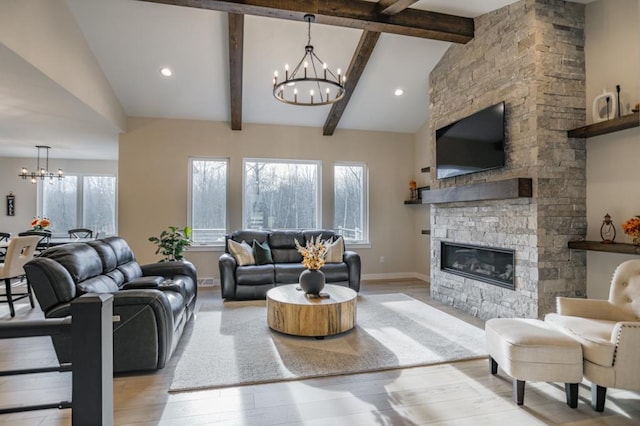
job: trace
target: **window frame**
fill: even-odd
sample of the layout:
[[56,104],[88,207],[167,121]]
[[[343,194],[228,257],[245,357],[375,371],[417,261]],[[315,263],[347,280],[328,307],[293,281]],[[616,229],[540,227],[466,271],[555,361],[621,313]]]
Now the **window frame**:
[[319,230],[322,226],[322,160],[300,159],[266,158],[247,157],[243,158],[242,167],[242,229],[254,229],[249,227],[249,222],[245,215],[246,193],[246,162],[252,162],[275,163],[298,164],[308,164],[315,165],[317,174],[316,179],[316,194],[315,198],[316,206],[316,213],[315,217],[316,226]]
[[[84,227],[84,209],[84,177],[111,177],[115,179],[114,210],[115,214],[114,221],[114,234],[108,235],[118,235],[118,176],[114,173],[69,172],[65,172],[65,178],[70,177],[76,177],[78,180],[77,184],[76,197],[77,204],[76,207],[76,217],[81,219],[81,224],[76,226]],[[37,196],[36,207],[37,215],[42,217],[45,216],[44,211],[44,186],[50,184],[48,179],[38,180],[36,190]],[[59,231],[51,236],[55,237],[67,237],[69,233]],[[96,235],[94,229],[94,236]]]
[[[224,234],[229,234],[229,226],[230,178],[230,158],[226,157],[196,156],[188,156],[187,181],[188,185],[187,198],[187,226],[194,228],[193,227],[193,208],[192,203],[193,191],[193,161],[208,161],[223,162],[226,164],[226,168],[225,215],[225,227]],[[225,247],[225,241],[211,241],[211,242],[196,244],[187,247],[186,251],[198,251],[198,249],[219,248]]]
[[366,248],[370,247],[369,232],[369,220],[370,216],[369,205],[369,169],[366,162],[352,161],[334,161],[332,166],[333,184],[333,212],[332,225],[335,231],[338,232],[338,227],[335,221],[335,217],[336,209],[335,205],[336,193],[336,166],[357,166],[363,168],[362,189],[362,232],[363,236],[361,240],[347,239],[345,236],[345,243],[354,248]]

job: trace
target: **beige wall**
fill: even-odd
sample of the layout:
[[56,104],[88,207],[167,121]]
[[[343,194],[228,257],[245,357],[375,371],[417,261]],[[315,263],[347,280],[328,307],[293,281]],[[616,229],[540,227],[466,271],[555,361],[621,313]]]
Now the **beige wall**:
[[[36,169],[36,158],[16,158],[0,157],[0,194],[2,194],[2,204],[0,212],[0,231],[15,234],[29,229],[31,221],[37,212],[37,185],[31,184],[29,180],[22,180],[18,175],[22,167],[26,167],[30,170]],[[51,170],[63,169],[66,174],[78,173],[117,174],[117,161],[109,161],[69,160],[55,159],[50,159],[49,165]],[[15,216],[6,216],[6,197],[12,191],[16,198],[16,205]]]
[[640,24],[640,0],[599,0],[587,5],[586,10],[586,39],[585,50],[587,90],[587,123],[592,123],[592,104],[594,97],[602,93],[603,89],[616,93],[616,85],[621,85],[621,95],[622,115],[629,114],[633,106],[640,101]]
[[[430,249],[430,235],[421,235],[421,231],[430,229],[430,205],[417,205],[415,206],[407,206],[413,211],[414,217],[414,228],[415,238],[414,249],[416,254],[414,270],[425,280],[429,280],[431,262]],[[425,167],[431,167],[435,169],[433,162],[431,158],[429,126],[427,120],[415,135],[414,142],[414,177],[418,187],[427,186],[431,185],[431,173],[422,173],[421,169]]]
[[[640,102],[640,51],[637,44],[640,39],[640,0],[599,0],[586,6],[586,46],[587,122],[591,122],[591,106],[594,96],[602,92],[603,87],[614,91],[617,84],[621,85],[622,114],[629,114],[629,106]],[[587,159],[587,220],[588,224],[587,239],[600,241],[599,230],[606,212],[611,215],[617,230],[616,242],[630,242],[630,238],[622,232],[621,225],[627,218],[640,214],[640,177],[638,173],[638,160],[640,156],[640,127],[619,132],[587,139],[586,143]],[[612,274],[618,264],[626,260],[639,257],[590,251],[587,256],[587,297],[606,299]]]
[[[414,224],[414,211],[402,203],[408,196],[408,182],[414,176],[414,135],[393,133],[339,130],[331,137],[322,136],[321,129],[314,128],[243,124],[243,131],[231,131],[227,123],[187,120],[133,118],[128,121],[128,132],[121,135],[119,155],[119,234],[128,240],[141,263],[156,261],[154,246],[146,240],[170,225],[182,226],[187,223],[187,188],[189,156],[225,157],[230,159],[229,214],[228,230],[232,231],[241,228],[242,194],[242,161],[245,157],[322,160],[322,173],[323,227],[332,228],[332,167],[334,161],[362,161],[367,163],[369,170],[370,200],[370,248],[358,248],[362,261],[363,274],[373,278],[384,276],[377,274],[415,275]],[[201,252],[191,251],[185,256],[196,264],[200,278],[218,277],[217,260],[221,252]],[[382,255],[385,263],[379,262]]]

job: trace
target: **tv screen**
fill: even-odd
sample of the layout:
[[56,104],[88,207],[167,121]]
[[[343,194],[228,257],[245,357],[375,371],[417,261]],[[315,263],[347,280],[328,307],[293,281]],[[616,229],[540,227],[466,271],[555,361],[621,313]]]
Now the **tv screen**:
[[505,103],[501,102],[441,128],[436,131],[436,179],[441,179],[503,167],[505,162],[504,145],[504,119]]

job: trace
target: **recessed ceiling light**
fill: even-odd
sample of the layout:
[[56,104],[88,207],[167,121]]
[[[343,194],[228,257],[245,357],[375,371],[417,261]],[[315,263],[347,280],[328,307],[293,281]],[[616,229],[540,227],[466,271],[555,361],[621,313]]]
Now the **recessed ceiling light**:
[[172,76],[173,73],[171,69],[167,67],[164,67],[160,69],[161,76],[162,75],[168,77]]
[[397,88],[394,93],[396,95],[394,96],[399,96],[403,95],[404,92],[403,89],[399,88]]

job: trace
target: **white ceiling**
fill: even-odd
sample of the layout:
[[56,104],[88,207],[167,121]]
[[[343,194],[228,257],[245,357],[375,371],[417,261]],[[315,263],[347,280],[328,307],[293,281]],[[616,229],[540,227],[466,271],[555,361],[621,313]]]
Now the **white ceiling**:
[[[65,0],[127,116],[184,118],[230,122],[227,20],[226,13],[128,0]],[[51,158],[117,159],[117,131],[113,125],[3,45],[0,39],[0,156],[35,157],[35,144],[51,145]],[[360,129],[415,133],[427,119],[428,103],[428,75],[450,44],[444,42],[387,34],[382,34],[347,108],[338,125],[338,129]],[[300,107],[283,104],[273,99],[271,86],[274,69],[283,72],[285,62],[293,66],[303,56],[307,33],[307,23],[251,16],[245,16],[244,30],[243,123],[268,123],[317,127],[320,133],[330,106]],[[318,56],[332,68],[347,68],[360,37],[362,30],[313,24],[311,28],[312,43]],[[516,0],[419,0],[412,8],[474,17],[514,2]],[[159,68],[169,66],[175,72],[171,78],[161,77]],[[392,92],[401,87],[406,94],[398,98]],[[592,0],[575,0],[584,3]]]

